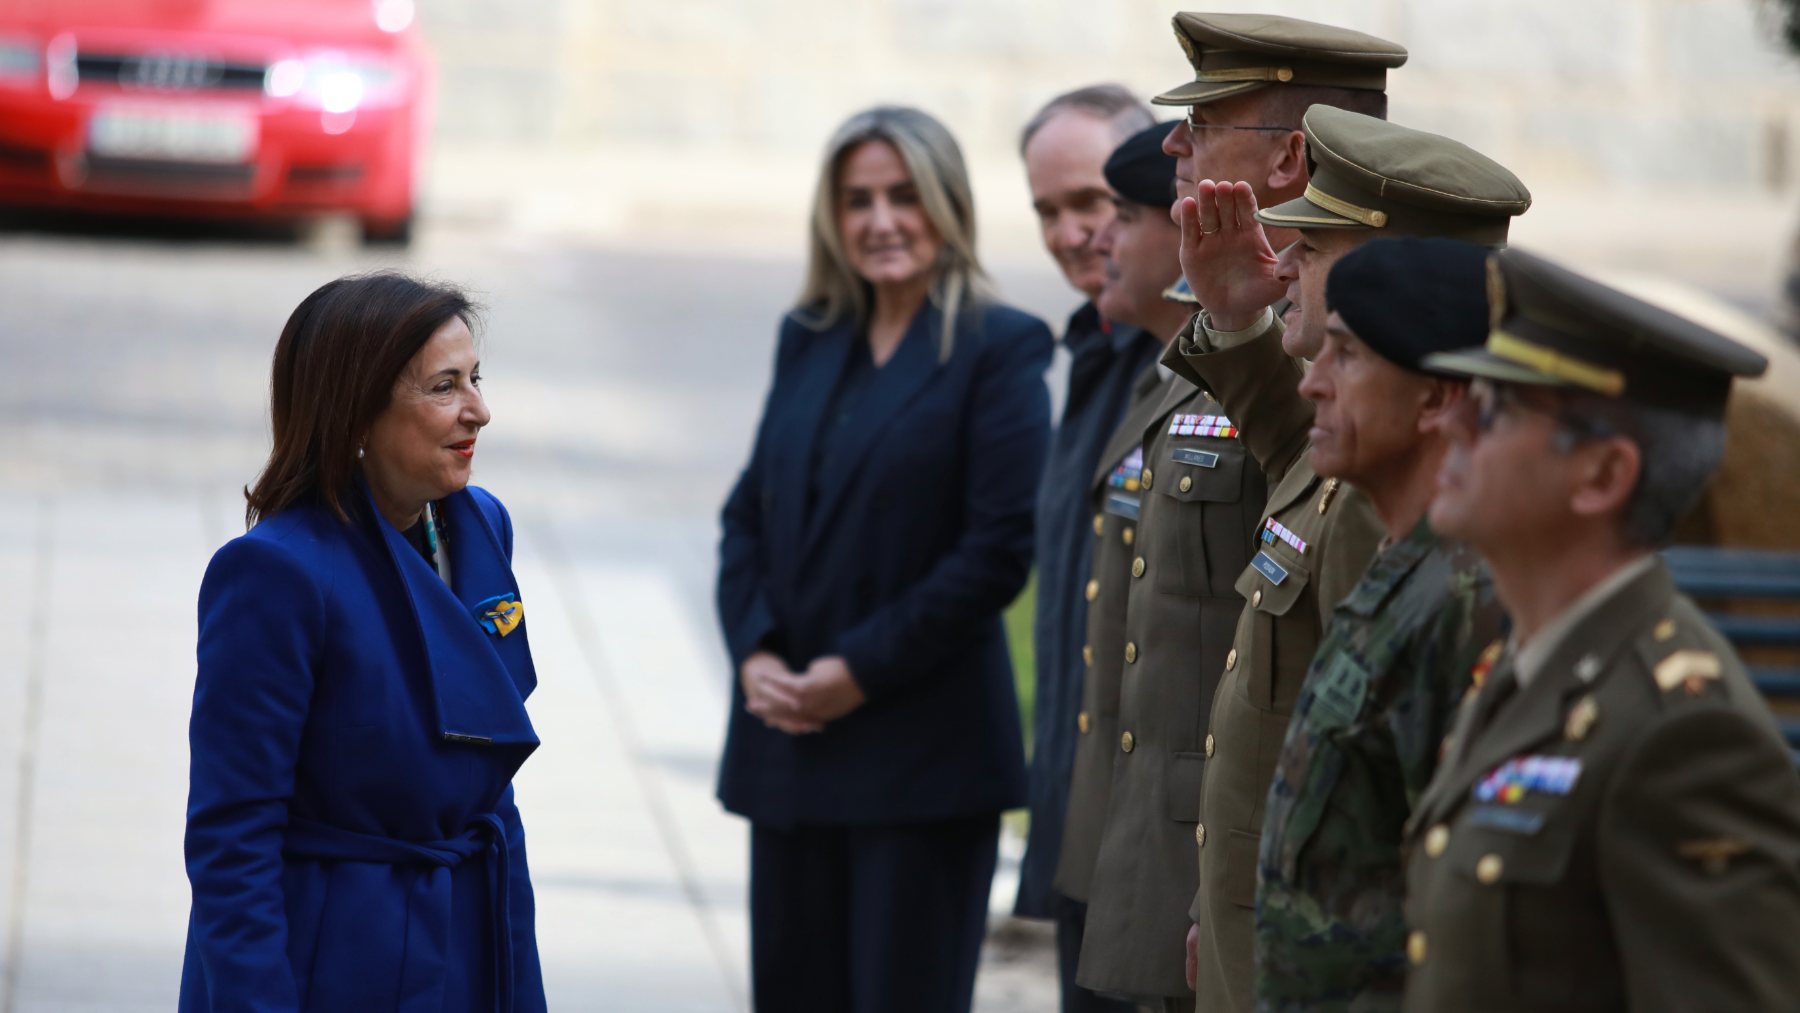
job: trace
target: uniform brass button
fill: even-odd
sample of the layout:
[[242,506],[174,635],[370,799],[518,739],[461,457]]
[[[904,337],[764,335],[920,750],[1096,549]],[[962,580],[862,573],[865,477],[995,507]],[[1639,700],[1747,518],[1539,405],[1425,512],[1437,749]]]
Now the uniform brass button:
[[1427,949],[1427,942],[1425,933],[1421,931],[1414,931],[1408,936],[1407,951],[1409,960],[1415,966],[1421,966],[1425,961]]
[[1179,490],[1184,493],[1191,491],[1193,484],[1191,476],[1184,476],[1179,483]]
[[1097,579],[1092,579],[1087,583],[1085,595],[1087,601],[1092,602],[1097,598],[1099,592],[1100,586]]
[[1134,559],[1132,566],[1132,573],[1135,578],[1140,578],[1144,576],[1147,566],[1145,559],[1141,556]]
[[1087,712],[1083,711],[1078,714],[1078,729],[1081,734],[1086,734],[1090,732],[1091,728],[1091,719]]
[[1124,545],[1129,546],[1133,544],[1134,538],[1134,529],[1130,527],[1124,527],[1121,532],[1121,540]]
[[1121,735],[1121,748],[1125,753],[1129,753],[1133,751],[1135,743],[1134,737],[1131,732],[1127,731]]
[[1093,519],[1093,531],[1097,537],[1103,533],[1104,523],[1104,514],[1096,513]]
[[1499,881],[1503,871],[1503,861],[1498,855],[1489,854],[1479,860],[1476,867],[1476,877],[1483,885],[1491,885]]
[[1134,642],[1129,642],[1125,645],[1124,656],[1127,663],[1134,663],[1138,656],[1138,650]]
[[1207,758],[1211,758],[1215,750],[1215,740],[1214,735],[1209,733],[1204,742],[1204,753]]
[[1084,660],[1084,664],[1090,667],[1094,664],[1094,653],[1091,645],[1084,645],[1082,649],[1082,655]]
[[1263,593],[1261,589],[1258,589],[1253,592],[1252,601],[1253,607],[1259,607],[1263,599]]
[[1204,847],[1206,840],[1206,829],[1204,824],[1197,824],[1195,834],[1197,846]]
[[1151,489],[1153,482],[1153,473],[1151,469],[1145,467],[1141,474],[1142,487],[1146,490]]
[[1450,834],[1447,826],[1440,824],[1432,827],[1427,833],[1424,846],[1426,855],[1431,858],[1438,858],[1447,850]]
[[1228,653],[1225,666],[1226,671],[1231,671],[1235,669],[1236,662],[1238,658],[1238,653],[1236,648],[1232,648]]

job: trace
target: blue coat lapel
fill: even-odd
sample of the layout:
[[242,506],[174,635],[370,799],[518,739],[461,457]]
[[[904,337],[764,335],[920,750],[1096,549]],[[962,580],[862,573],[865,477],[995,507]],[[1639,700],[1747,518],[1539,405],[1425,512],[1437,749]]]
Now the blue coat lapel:
[[444,500],[454,590],[445,583],[400,532],[384,521],[370,501],[368,519],[376,528],[407,593],[427,663],[440,734],[448,741],[480,744],[537,746],[538,741],[522,702],[536,683],[523,621],[505,637],[484,631],[475,613],[477,604],[498,595],[518,595],[518,588],[498,538],[469,491],[462,490]]
[[[868,464],[884,431],[929,381],[938,368],[941,315],[929,301],[917,312],[895,353],[879,371],[863,404],[858,407],[856,423],[844,446],[848,466],[825,478],[818,501],[807,517],[803,553],[809,551],[833,518],[838,502]],[[829,402],[853,341],[865,340],[852,330],[836,356],[838,365],[825,389],[809,431],[816,436],[825,404]],[[810,468],[812,455],[810,443],[803,467]]]

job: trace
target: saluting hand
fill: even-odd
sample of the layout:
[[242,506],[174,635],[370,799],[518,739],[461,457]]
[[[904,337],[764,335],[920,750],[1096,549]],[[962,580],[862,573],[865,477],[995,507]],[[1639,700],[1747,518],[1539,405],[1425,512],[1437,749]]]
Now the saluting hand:
[[845,659],[839,656],[825,656],[814,660],[799,680],[797,687],[801,713],[806,719],[822,724],[836,720],[850,713],[866,702],[866,696],[855,681]]
[[1170,211],[1181,230],[1180,259],[1184,276],[1200,304],[1208,310],[1212,328],[1224,331],[1239,330],[1252,326],[1264,310],[1283,297],[1287,286],[1276,278],[1277,257],[1262,226],[1256,219],[1257,203],[1250,184],[1201,180],[1196,187],[1198,198],[1181,198]]
[[805,718],[800,691],[802,678],[790,670],[778,655],[768,651],[757,651],[746,659],[741,668],[740,678],[746,699],[745,708],[770,727],[792,735],[814,733],[822,730],[824,724]]

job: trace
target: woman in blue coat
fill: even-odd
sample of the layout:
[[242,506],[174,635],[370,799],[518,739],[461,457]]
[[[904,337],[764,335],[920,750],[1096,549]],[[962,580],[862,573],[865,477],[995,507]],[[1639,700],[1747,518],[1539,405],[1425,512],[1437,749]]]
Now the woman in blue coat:
[[185,855],[192,901],[180,1001],[181,1011],[539,1011],[545,1009],[523,832],[510,780],[538,742],[522,702],[536,684],[519,587],[510,570],[513,528],[499,500],[467,483],[478,435],[490,419],[480,391],[470,302],[456,290],[384,273],[330,282],[304,300],[290,317],[275,349],[272,386],[273,451],[247,498],[249,531],[215,553],[201,587]]
[[797,308],[781,322],[773,381],[749,463],[725,505],[717,599],[737,679],[719,783],[723,804],[752,821],[750,907],[755,1003],[760,1011],[953,1013],[970,1007],[1002,810],[1024,804],[1021,734],[1000,615],[1028,577],[1035,490],[1046,451],[1049,409],[1043,377],[1053,345],[1043,322],[987,298],[973,246],[973,206],[956,142],[938,122],[915,109],[879,108],[852,117],[830,142],[814,205],[809,276]]

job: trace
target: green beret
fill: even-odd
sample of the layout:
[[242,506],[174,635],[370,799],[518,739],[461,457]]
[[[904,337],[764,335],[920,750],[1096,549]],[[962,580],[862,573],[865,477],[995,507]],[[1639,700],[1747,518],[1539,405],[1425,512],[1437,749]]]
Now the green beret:
[[1311,176],[1303,196],[1258,212],[1258,219],[1268,225],[1291,228],[1376,229],[1390,233],[1449,237],[1495,246],[1505,243],[1511,217],[1524,213],[1531,205],[1531,193],[1514,174],[1490,158],[1452,139],[1327,105],[1313,105],[1303,119]]
[[1732,378],[1761,376],[1768,364],[1764,356],[1701,325],[1519,249],[1507,249],[1489,257],[1488,283],[1492,325],[1483,347],[1429,356],[1427,366],[1445,372],[1506,382],[1583,390],[1629,401],[1722,417]]
[[1234,13],[1182,13],[1173,16],[1174,31],[1197,77],[1151,99],[1155,104],[1193,106],[1274,84],[1321,85],[1384,92],[1387,70],[1404,65],[1408,55],[1404,46],[1360,32],[1277,15]]

